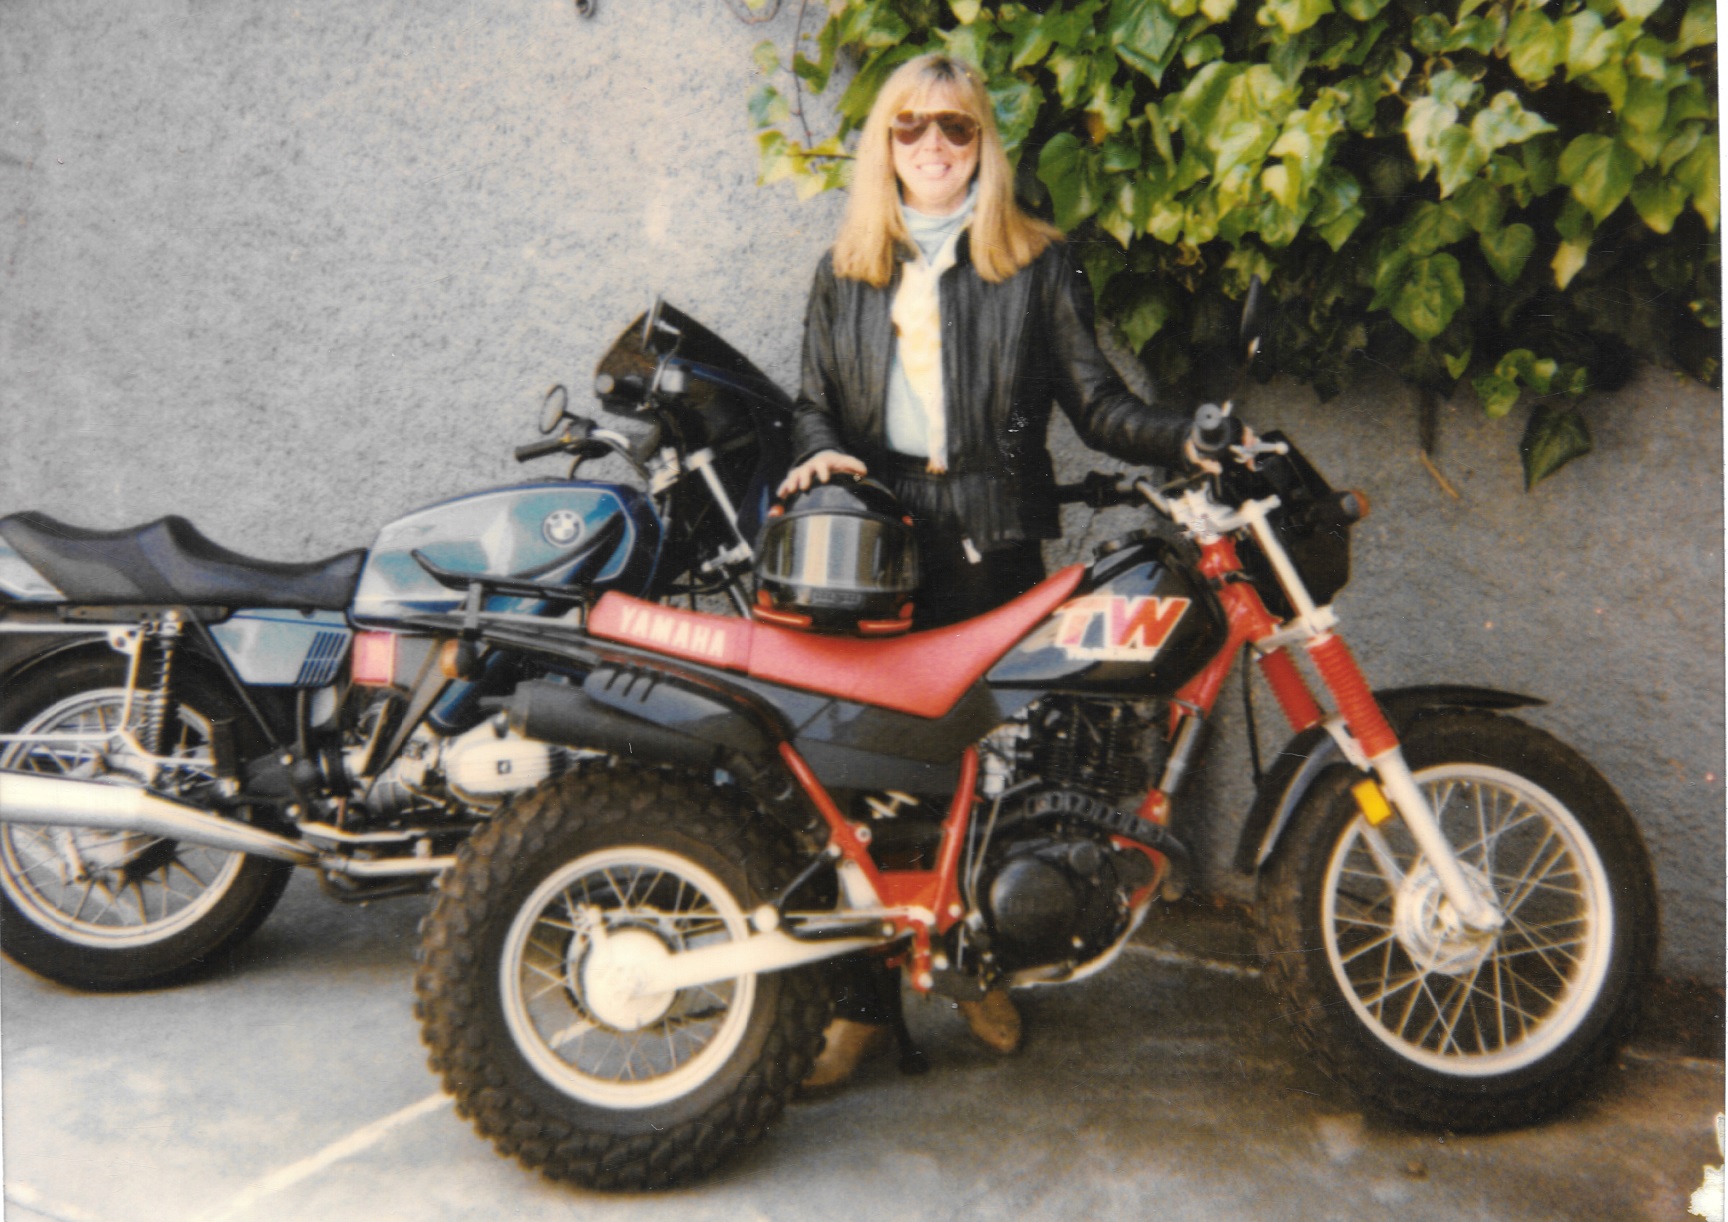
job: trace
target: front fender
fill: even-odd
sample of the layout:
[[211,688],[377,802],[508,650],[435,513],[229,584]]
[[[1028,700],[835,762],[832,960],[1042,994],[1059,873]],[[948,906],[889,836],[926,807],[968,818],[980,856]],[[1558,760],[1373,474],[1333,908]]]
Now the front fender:
[[[1239,873],[1256,874],[1271,857],[1294,812],[1316,779],[1329,767],[1346,762],[1340,747],[1322,725],[1298,733],[1284,746],[1265,775],[1243,825],[1233,863]],[[1544,705],[1539,698],[1468,685],[1438,684],[1385,689],[1374,694],[1389,722],[1401,737],[1418,718],[1436,712],[1461,709],[1501,710]]]

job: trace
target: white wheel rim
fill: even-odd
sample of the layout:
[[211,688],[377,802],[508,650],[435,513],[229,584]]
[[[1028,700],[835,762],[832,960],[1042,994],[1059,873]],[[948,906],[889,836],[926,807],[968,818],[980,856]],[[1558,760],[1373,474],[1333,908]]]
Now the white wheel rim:
[[1431,871],[1397,819],[1374,831],[1360,814],[1347,825],[1326,866],[1320,926],[1331,970],[1350,1008],[1369,1031],[1404,1059],[1451,1076],[1499,1076],[1537,1063],[1569,1039],[1590,1012],[1608,973],[1613,947],[1613,899],[1603,861],[1579,823],[1558,799],[1527,779],[1494,767],[1451,764],[1419,771],[1416,777],[1474,886],[1490,885],[1508,920],[1502,930],[1474,942],[1425,924],[1425,913],[1433,912]]
[[[25,918],[67,942],[112,951],[150,947],[196,924],[220,902],[243,866],[243,854],[143,834],[110,832],[86,827],[9,824],[0,827],[0,885]],[[0,761],[5,767],[54,775],[90,775],[98,762],[118,779],[138,761],[117,733],[126,692],[116,687],[77,693],[41,712],[18,732],[25,734],[90,734],[91,744],[14,745]],[[176,744],[167,754],[181,762],[183,775],[209,777],[212,767],[207,720],[182,706]],[[141,872],[127,869],[130,864],[155,861],[154,867]]]
[[744,1037],[754,1002],[756,975],[684,989],[663,997],[629,999],[600,993],[591,1007],[582,1003],[585,989],[604,990],[609,973],[588,970],[594,942],[587,930],[596,918],[604,921],[613,954],[637,949],[651,957],[744,938],[750,933],[745,913],[719,878],[680,855],[647,846],[621,846],[587,854],[555,870],[521,906],[506,936],[499,970],[504,1019],[517,1047],[542,1079],[579,1101],[613,1109],[647,1108],[682,1097],[710,1080],[728,1061]]

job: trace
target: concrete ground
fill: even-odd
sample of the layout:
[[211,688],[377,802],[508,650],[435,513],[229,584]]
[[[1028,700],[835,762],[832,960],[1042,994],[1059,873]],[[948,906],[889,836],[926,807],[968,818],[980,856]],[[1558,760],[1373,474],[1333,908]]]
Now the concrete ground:
[[674,1193],[608,1197],[553,1185],[499,1157],[455,1115],[425,1066],[409,995],[416,924],[425,900],[392,900],[364,910],[335,905],[302,874],[271,921],[219,974],[175,990],[116,996],[79,995],[0,965],[6,1220],[16,1222],[464,1219],[706,1220],[1181,1219],[1683,1219],[1705,1164],[1720,1162],[1712,1125],[1723,1099],[1719,994],[1670,1005],[1592,1097],[1566,1117],[1527,1131],[1467,1138],[1414,1130],[1367,1115],[1312,1068],[1282,1027],[1235,924],[1201,909],[1175,909],[1110,971],[1077,986],[1021,994],[1031,1035],[1021,1055],[1000,1061],[970,1043],[960,1019],[942,1003],[912,1004],[909,1014],[935,1065],[927,1078],[903,1078],[883,1059],[840,1095],[794,1103],[766,1141],[707,1183]]

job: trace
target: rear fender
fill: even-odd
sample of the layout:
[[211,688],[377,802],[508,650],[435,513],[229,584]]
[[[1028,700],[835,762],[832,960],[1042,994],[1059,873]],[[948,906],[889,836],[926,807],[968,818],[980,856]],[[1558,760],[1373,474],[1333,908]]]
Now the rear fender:
[[[1243,826],[1232,864],[1238,873],[1257,874],[1271,858],[1286,827],[1314,782],[1331,766],[1348,763],[1338,743],[1322,725],[1297,733],[1283,748],[1264,777]],[[1395,731],[1401,736],[1418,720],[1433,713],[1464,709],[1504,710],[1546,704],[1539,698],[1479,687],[1443,684],[1386,689],[1374,694]]]

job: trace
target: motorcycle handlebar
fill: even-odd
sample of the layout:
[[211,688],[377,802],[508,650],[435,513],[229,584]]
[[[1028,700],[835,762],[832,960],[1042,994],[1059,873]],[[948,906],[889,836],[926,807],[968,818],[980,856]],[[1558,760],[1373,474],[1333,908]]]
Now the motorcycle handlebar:
[[1079,483],[1056,486],[1056,499],[1059,504],[1083,503],[1095,509],[1100,509],[1132,503],[1138,498],[1132,484],[1125,486],[1120,482],[1121,477],[1100,472],[1089,472]]
[[522,463],[541,457],[563,451],[568,443],[566,437],[557,437],[515,447],[514,455],[517,462]]

